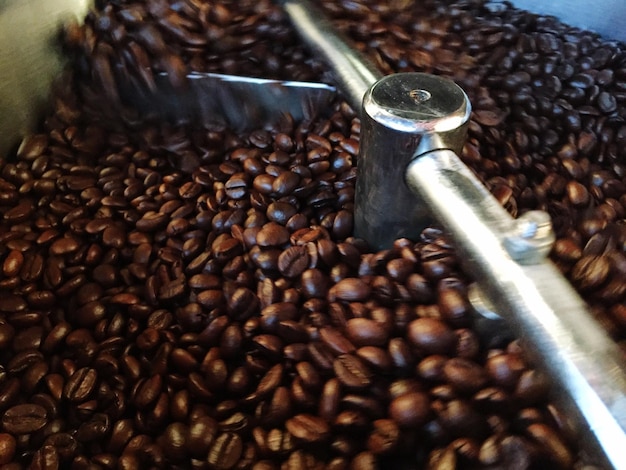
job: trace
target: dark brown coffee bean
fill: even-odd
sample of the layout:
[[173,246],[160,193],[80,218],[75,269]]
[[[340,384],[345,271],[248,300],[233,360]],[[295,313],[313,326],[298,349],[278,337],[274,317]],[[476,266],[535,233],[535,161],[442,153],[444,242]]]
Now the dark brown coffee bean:
[[371,292],[371,288],[362,280],[358,278],[348,278],[340,281],[329,290],[328,297],[329,301],[334,302],[335,300],[352,302],[365,301],[369,296]]
[[170,423],[164,431],[162,444],[165,455],[174,462],[179,462],[184,460],[187,455],[187,450],[188,428],[184,423]]
[[95,390],[98,377],[96,370],[86,367],[79,369],[70,376],[65,385],[63,391],[63,396],[70,401],[77,403],[85,401]]
[[471,407],[469,403],[464,400],[458,399],[451,399],[450,401],[444,402],[442,408],[438,410],[439,420],[444,428],[450,433],[455,436],[475,438],[480,438],[484,435],[486,428],[485,418]]
[[526,431],[532,439],[546,449],[547,453],[557,464],[561,468],[569,468],[573,462],[573,456],[567,447],[554,430],[553,430],[544,424],[538,423],[529,425]]
[[278,387],[273,394],[265,415],[265,421],[270,424],[278,424],[284,422],[285,419],[291,415],[292,411],[292,396],[290,390],[286,387]]
[[549,390],[548,379],[543,373],[531,369],[523,372],[519,378],[514,393],[516,398],[520,403],[522,405],[532,405],[546,399]]
[[278,269],[283,276],[291,278],[300,276],[309,266],[310,258],[306,248],[303,246],[292,246],[283,251],[278,258]]
[[372,382],[372,373],[367,365],[359,358],[352,354],[342,354],[335,359],[333,363],[333,369],[337,377],[341,384],[351,389],[362,390],[370,386]]
[[417,367],[417,372],[420,377],[428,381],[437,382],[443,381],[443,366],[448,360],[445,356],[439,355],[430,355],[422,360]]
[[208,461],[211,466],[217,470],[228,470],[234,467],[242,456],[243,450],[243,444],[241,438],[236,433],[222,433],[217,437],[208,454]]
[[373,346],[365,346],[360,348],[356,351],[356,355],[372,367],[382,372],[388,372],[392,370],[394,364],[390,355],[387,351],[381,348]]
[[554,255],[557,259],[572,263],[578,261],[582,255],[582,251],[580,247],[572,240],[567,238],[557,239],[554,245],[553,251]]
[[384,454],[392,452],[399,442],[400,436],[400,430],[397,424],[393,420],[387,419],[380,419],[373,422],[373,428],[367,440],[367,446],[368,450],[377,455]]
[[128,419],[122,419],[113,424],[110,438],[108,443],[107,450],[112,453],[119,453],[126,446],[133,436],[135,432],[132,421]]
[[189,453],[192,457],[202,458],[208,455],[209,450],[216,437],[218,430],[218,426],[217,422],[208,416],[204,416],[197,419],[197,420],[190,424],[187,441],[187,445]]
[[354,318],[347,321],[346,326],[346,333],[351,342],[357,346],[383,346],[387,343],[388,337],[388,332],[378,323],[373,320],[365,318]]
[[339,330],[331,327],[325,327],[320,329],[319,333],[321,341],[336,355],[346,354],[355,352],[356,348]]
[[585,186],[575,181],[571,181],[567,183],[566,189],[568,198],[571,204],[575,206],[586,206],[589,200],[589,195],[587,190]]
[[511,388],[515,386],[520,376],[526,370],[526,366],[518,354],[498,354],[488,358],[485,367],[486,372],[495,383],[506,388]]
[[273,392],[279,385],[282,379],[284,371],[284,367],[280,364],[276,364],[276,365],[269,369],[258,384],[255,394],[258,397],[263,397]]
[[20,272],[22,268],[24,261],[24,257],[21,251],[15,250],[11,250],[5,259],[2,265],[2,271],[5,277],[10,277],[17,276]]
[[33,393],[42,381],[48,372],[49,368],[48,364],[44,362],[36,362],[27,369],[22,376],[22,389],[28,393]]
[[23,311],[27,308],[27,304],[25,300],[18,296],[13,294],[1,292],[0,295],[0,312],[11,313],[15,313]]
[[13,341],[15,334],[15,329],[10,323],[0,322],[0,349],[4,349],[9,347]]
[[606,257],[600,256],[586,255],[581,258],[574,266],[571,273],[572,281],[582,290],[590,290],[598,287],[606,281],[610,271],[610,265]]
[[153,404],[161,392],[162,386],[162,379],[160,375],[153,375],[153,376],[138,383],[133,401],[139,409],[143,409]]
[[461,292],[454,288],[440,288],[438,298],[438,304],[442,318],[450,324],[456,327],[465,326],[469,325],[470,307],[468,301]]
[[0,465],[4,465],[8,464],[13,461],[16,451],[16,441],[13,435],[8,433],[0,433]]
[[307,443],[315,443],[325,441],[330,436],[330,427],[323,418],[308,414],[298,414],[286,421],[286,428],[294,437]]
[[34,455],[29,468],[36,470],[54,470],[60,468],[59,456],[57,451],[55,447],[47,445],[42,446]]
[[457,339],[455,334],[446,324],[439,320],[431,318],[419,318],[409,324],[407,336],[410,341],[421,351],[425,354],[441,354],[445,355],[450,353],[456,345]]
[[29,217],[30,217],[35,209],[31,201],[26,200],[19,203],[4,213],[4,220],[8,223],[12,224],[16,224],[25,221]]
[[407,341],[402,338],[393,338],[389,341],[388,348],[389,354],[395,367],[401,370],[406,370],[413,366],[415,359],[414,354],[413,354]]
[[321,271],[317,269],[307,269],[301,273],[301,290],[306,298],[325,298],[328,292],[328,285],[329,281],[326,275]]
[[16,435],[33,433],[43,428],[48,422],[48,413],[42,406],[34,404],[20,404],[12,407],[5,411],[2,420],[3,431]]
[[443,367],[443,375],[449,384],[456,390],[462,393],[471,393],[476,391],[483,387],[487,381],[487,377],[482,367],[475,363],[466,359],[460,358],[453,358],[446,361]]
[[375,455],[372,452],[366,451],[356,454],[350,463],[349,470],[375,470],[378,466]]
[[401,427],[419,427],[425,423],[430,413],[430,401],[426,394],[418,392],[412,392],[401,395],[393,400],[389,406],[389,414],[394,421]]
[[77,250],[80,245],[78,241],[73,238],[69,237],[63,237],[65,238],[60,238],[54,241],[49,248],[50,254],[57,256],[65,255],[73,252]]
[[76,440],[79,442],[84,443],[102,440],[108,433],[110,429],[109,417],[103,413],[96,413],[90,420],[81,424],[78,429],[76,435]]

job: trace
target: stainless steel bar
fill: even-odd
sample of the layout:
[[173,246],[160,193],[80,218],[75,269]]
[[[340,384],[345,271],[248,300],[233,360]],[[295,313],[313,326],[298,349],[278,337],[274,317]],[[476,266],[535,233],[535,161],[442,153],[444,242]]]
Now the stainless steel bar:
[[383,76],[377,68],[365,56],[349,46],[347,42],[337,31],[322,12],[313,4],[307,0],[281,0],[281,4],[301,38],[311,49],[314,53],[320,55],[329,66],[335,75],[336,83],[345,96],[346,100],[356,112],[360,110],[363,97],[370,86]]
[[619,349],[604,333],[587,311],[584,303],[551,262],[547,261],[529,266],[520,265],[511,258],[503,246],[513,220],[452,151],[442,150],[428,153],[417,158],[409,165],[406,174],[407,184],[425,201],[433,215],[453,237],[466,269],[473,273],[483,293],[501,315],[508,320],[534,357],[553,380],[563,404],[576,420],[583,431],[587,430],[612,466],[617,469],[626,469],[626,373]]

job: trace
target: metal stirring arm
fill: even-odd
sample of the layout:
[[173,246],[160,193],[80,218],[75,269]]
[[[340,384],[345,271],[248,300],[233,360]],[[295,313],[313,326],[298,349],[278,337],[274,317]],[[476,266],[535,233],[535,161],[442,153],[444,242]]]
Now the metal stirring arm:
[[626,468],[626,378],[620,351],[592,318],[583,301],[551,262],[543,260],[535,264],[524,265],[512,259],[505,247],[511,234],[510,230],[501,230],[514,220],[485,189],[452,151],[438,150],[422,156],[411,162],[407,170],[407,183],[420,195],[442,225],[452,234],[465,268],[478,279],[482,293],[499,313],[510,323],[538,364],[551,378],[562,409],[570,414],[580,429],[593,438],[614,468]]
[[550,261],[544,259],[554,239],[541,214],[531,213],[515,221],[460,160],[455,153],[461,151],[470,110],[465,94],[451,82],[422,74],[398,74],[383,78],[362,55],[350,47],[320,12],[306,0],[283,0],[282,5],[303,40],[328,63],[349,104],[361,113],[361,147],[355,206],[355,234],[366,239],[377,249],[387,248],[396,237],[415,236],[432,215],[451,235],[467,270],[474,274],[486,299],[509,322],[539,365],[551,376],[562,405],[567,410],[592,450],[598,450],[614,468],[626,468],[626,373],[620,350],[593,319],[584,302]]
[[278,0],[300,36],[313,53],[324,58],[327,64],[331,67],[336,83],[341,90],[346,100],[355,111],[360,110],[363,97],[372,84],[384,76],[365,56],[354,49],[346,41],[336,30],[325,15],[309,1],[289,0]]

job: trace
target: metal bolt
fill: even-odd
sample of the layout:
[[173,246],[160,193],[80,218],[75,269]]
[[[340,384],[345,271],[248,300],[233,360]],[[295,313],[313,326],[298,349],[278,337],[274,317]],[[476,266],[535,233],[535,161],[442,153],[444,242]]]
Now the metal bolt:
[[537,210],[527,212],[514,221],[514,225],[509,235],[505,236],[503,243],[504,247],[510,256],[520,264],[525,265],[537,264],[543,261],[550,252],[555,241],[555,237],[552,227],[551,220],[549,214],[544,211]]

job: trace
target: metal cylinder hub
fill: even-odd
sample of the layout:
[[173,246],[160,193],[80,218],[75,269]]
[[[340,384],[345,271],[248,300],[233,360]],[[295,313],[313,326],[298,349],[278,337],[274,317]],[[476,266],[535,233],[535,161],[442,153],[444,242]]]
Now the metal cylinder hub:
[[449,149],[459,153],[464,145],[471,108],[468,97],[458,85],[446,78],[420,73],[400,73],[384,77],[372,85],[364,97],[362,110],[361,143],[356,190],[355,235],[368,240],[374,249],[388,248],[397,237],[415,238],[430,220],[425,207],[404,183],[406,167],[416,157],[429,151],[439,149]]

